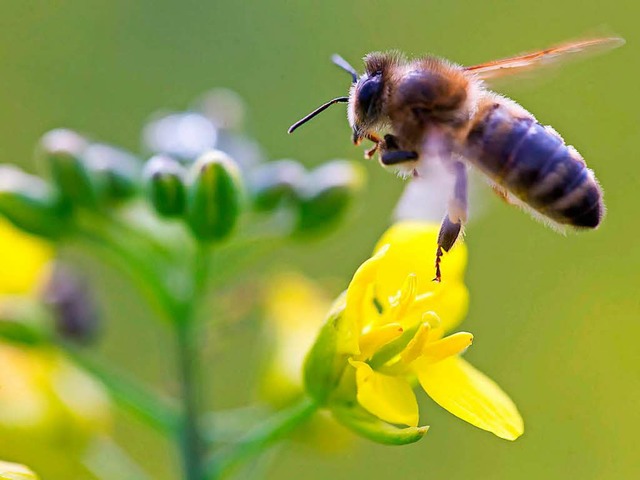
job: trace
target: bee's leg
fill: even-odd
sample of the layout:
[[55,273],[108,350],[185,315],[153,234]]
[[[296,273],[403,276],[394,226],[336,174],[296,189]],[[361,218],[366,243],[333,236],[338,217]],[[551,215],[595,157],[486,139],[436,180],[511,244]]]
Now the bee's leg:
[[366,138],[374,143],[374,146],[369,149],[365,151],[365,159],[370,159],[375,155],[376,151],[380,148],[382,141],[382,139],[377,135],[373,133],[369,133],[365,135],[365,139]]
[[381,163],[386,166],[393,165],[409,161],[417,160],[419,156],[416,151],[401,150],[398,144],[397,137],[387,134],[384,138],[384,148],[381,148],[380,159]]
[[386,151],[382,152],[380,158],[383,165],[387,166],[394,165],[410,161],[418,160],[418,156],[417,152],[409,151],[404,151],[398,150],[396,151]]
[[508,191],[503,187],[496,184],[493,184],[491,187],[496,195],[506,203],[510,205],[514,205],[515,204],[512,197],[510,195]]
[[456,161],[451,166],[452,170],[455,175],[455,181],[453,190],[453,194],[449,202],[447,213],[444,218],[441,225],[437,241],[438,245],[436,253],[435,268],[436,271],[434,281],[441,282],[441,257],[452,248],[460,234],[463,223],[467,220],[468,192],[468,186],[466,166],[461,162]]

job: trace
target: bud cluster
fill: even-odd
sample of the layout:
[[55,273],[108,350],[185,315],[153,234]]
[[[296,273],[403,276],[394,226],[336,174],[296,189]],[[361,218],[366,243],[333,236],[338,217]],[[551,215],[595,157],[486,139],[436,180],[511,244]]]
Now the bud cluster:
[[240,132],[244,111],[241,100],[233,92],[218,90],[204,97],[196,110],[157,115],[143,128],[144,161],[139,156],[116,147],[93,141],[71,130],[59,129],[45,133],[38,146],[38,166],[43,179],[27,173],[13,166],[0,166],[0,212],[21,229],[42,236],[55,239],[72,230],[78,211],[106,212],[137,196],[146,201],[160,218],[180,221],[201,242],[217,242],[226,239],[234,229],[245,205],[258,214],[266,214],[285,209],[292,213],[293,225],[288,226],[284,234],[316,234],[328,230],[343,216],[362,180],[362,171],[350,162],[336,159],[310,171],[294,160],[266,162],[258,144]]

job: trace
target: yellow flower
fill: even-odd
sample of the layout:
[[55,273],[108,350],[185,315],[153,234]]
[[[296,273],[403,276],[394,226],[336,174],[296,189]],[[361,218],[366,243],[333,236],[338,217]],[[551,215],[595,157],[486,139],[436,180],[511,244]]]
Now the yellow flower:
[[[32,466],[47,478],[78,478],[83,470],[79,460],[90,439],[106,430],[110,422],[109,400],[102,386],[70,362],[56,349],[46,346],[20,348],[5,342],[0,342],[0,457],[26,463]],[[53,249],[50,245],[20,231],[4,220],[0,219],[0,311],[3,301],[16,301],[16,295],[28,296],[33,294],[41,278],[48,274],[46,267],[53,255]],[[0,472],[0,478],[37,478],[17,475],[3,477]],[[0,464],[1,473],[4,465]]]
[[291,272],[276,275],[270,279],[265,294],[265,319],[268,325],[268,331],[271,335],[273,348],[272,357],[261,379],[261,394],[269,403],[278,408],[289,404],[302,395],[303,391],[301,367],[310,348],[330,306],[330,300],[320,288],[304,276]]
[[13,226],[6,220],[0,217],[0,294],[6,295],[11,294],[25,294],[30,293],[43,273],[43,267],[51,260],[53,253],[51,245],[38,238],[22,232]]
[[[260,388],[260,397],[275,409],[285,408],[293,404],[304,395],[302,369],[305,357],[311,347],[331,305],[329,298],[320,287],[303,275],[291,271],[271,276],[265,294],[265,320],[272,338],[269,343],[272,347],[271,356],[261,377]],[[325,451],[338,451],[350,440],[347,431],[325,412],[319,412],[300,431],[296,437]]]
[[[467,312],[468,293],[463,281],[467,253],[464,244],[457,245],[444,259],[443,282],[432,282],[438,226],[416,222],[404,222],[395,225],[383,235],[372,257],[357,270],[334,316],[335,358],[342,361],[342,367],[333,367],[333,372],[316,392],[331,385],[331,378],[339,378],[335,391],[325,400],[329,403],[344,404],[350,388],[355,388],[355,400],[363,409],[388,424],[417,427],[419,422],[418,404],[413,390],[416,379],[430,397],[448,411],[474,425],[505,439],[514,440],[523,433],[523,422],[513,402],[495,383],[459,356],[472,344],[473,336],[465,331],[445,336],[446,332],[457,326]],[[312,393],[314,378],[322,369],[320,359],[323,348],[317,347],[310,355],[307,367],[308,388]],[[329,337],[325,330],[323,343]]]
[[32,471],[28,468],[23,465],[8,462],[0,461],[0,479],[13,480],[38,480],[38,476]]

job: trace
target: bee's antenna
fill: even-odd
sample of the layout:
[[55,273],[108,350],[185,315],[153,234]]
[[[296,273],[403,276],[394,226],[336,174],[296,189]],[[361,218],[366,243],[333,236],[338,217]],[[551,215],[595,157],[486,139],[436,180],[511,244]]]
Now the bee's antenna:
[[358,74],[354,67],[349,64],[344,58],[337,54],[333,54],[331,58],[332,62],[339,67],[344,70],[351,74],[353,83],[356,83],[358,80]]
[[288,129],[288,133],[290,134],[299,127],[313,118],[325,110],[332,105],[338,103],[348,103],[349,97],[343,96],[345,97],[337,97],[322,105],[295,123]]

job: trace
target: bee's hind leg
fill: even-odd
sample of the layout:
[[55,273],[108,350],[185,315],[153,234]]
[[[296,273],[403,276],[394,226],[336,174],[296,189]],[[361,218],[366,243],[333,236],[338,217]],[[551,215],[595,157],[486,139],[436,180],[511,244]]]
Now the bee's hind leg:
[[455,181],[453,190],[453,194],[449,202],[447,213],[444,218],[441,225],[437,241],[438,245],[436,253],[435,268],[435,276],[434,281],[441,282],[441,268],[440,266],[444,252],[448,252],[454,245],[460,234],[463,224],[467,220],[468,190],[468,186],[466,166],[461,162],[456,161],[451,166],[452,170],[455,175]]

